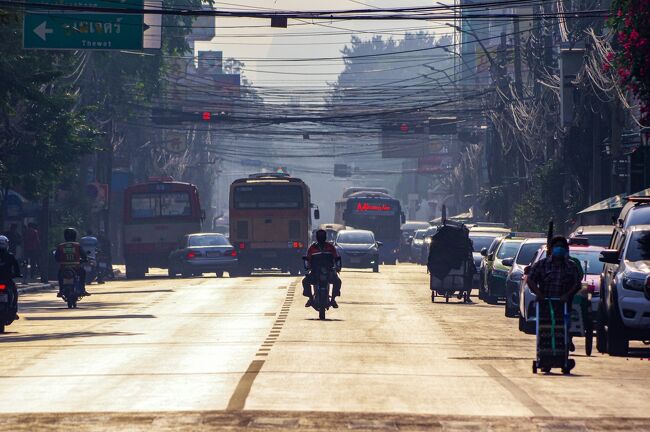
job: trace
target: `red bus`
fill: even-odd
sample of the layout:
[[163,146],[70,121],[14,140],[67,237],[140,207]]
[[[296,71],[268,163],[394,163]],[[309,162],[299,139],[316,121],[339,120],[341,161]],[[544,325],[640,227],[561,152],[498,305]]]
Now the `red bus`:
[[185,235],[200,232],[204,213],[201,208],[197,186],[187,183],[177,182],[170,178],[153,178],[147,183],[132,185],[124,191],[123,249],[127,278],[143,278],[150,268],[167,268],[170,253],[177,247]]
[[[309,244],[311,232],[311,210],[312,206],[309,187],[300,179],[291,177],[287,174],[262,173],[252,175],[248,178],[238,179],[231,184],[229,213],[230,241],[238,251],[239,261],[239,274],[243,276],[250,275],[253,269],[276,269],[296,275],[300,273],[303,267],[302,259]],[[318,209],[313,216],[318,219]]]

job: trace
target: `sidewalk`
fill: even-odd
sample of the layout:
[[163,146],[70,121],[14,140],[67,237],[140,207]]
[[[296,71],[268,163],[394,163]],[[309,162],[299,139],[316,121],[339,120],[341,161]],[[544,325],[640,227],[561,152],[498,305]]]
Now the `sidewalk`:
[[23,294],[32,292],[43,291],[48,290],[56,288],[55,287],[54,283],[50,283],[32,282],[24,284],[17,282],[16,285],[19,294]]

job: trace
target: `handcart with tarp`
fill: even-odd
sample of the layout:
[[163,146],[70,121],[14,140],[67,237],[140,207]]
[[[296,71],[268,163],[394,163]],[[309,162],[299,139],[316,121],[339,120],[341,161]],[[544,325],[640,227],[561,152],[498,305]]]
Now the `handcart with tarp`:
[[472,254],[472,245],[467,227],[461,223],[445,220],[443,217],[443,223],[432,237],[429,252],[427,265],[430,277],[431,301],[435,301],[436,296],[444,297],[447,303],[451,297],[456,297],[469,304],[473,277],[476,270]]

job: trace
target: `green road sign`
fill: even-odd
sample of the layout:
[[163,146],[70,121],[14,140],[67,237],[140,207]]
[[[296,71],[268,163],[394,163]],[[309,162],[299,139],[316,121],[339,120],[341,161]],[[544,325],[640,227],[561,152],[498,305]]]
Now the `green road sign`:
[[[75,12],[38,9],[28,10],[24,20],[24,48],[31,49],[92,49],[96,50],[127,49],[141,49],[143,45],[143,14],[95,13],[79,13]],[[65,0],[57,4],[113,8],[136,9],[143,9],[143,0],[113,1]]]

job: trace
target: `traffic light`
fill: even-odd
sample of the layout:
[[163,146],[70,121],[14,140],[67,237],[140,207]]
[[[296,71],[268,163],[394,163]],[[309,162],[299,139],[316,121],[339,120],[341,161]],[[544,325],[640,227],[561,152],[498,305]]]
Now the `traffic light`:
[[175,109],[152,108],[152,121],[154,124],[169,125],[185,123],[217,123],[222,122],[230,117],[230,114],[225,112],[205,111],[192,111],[192,112]]

